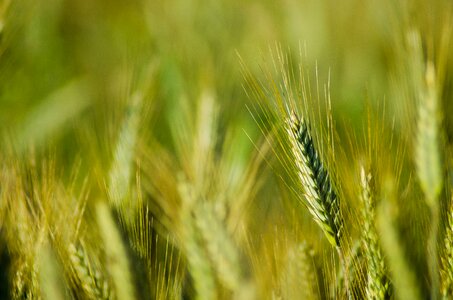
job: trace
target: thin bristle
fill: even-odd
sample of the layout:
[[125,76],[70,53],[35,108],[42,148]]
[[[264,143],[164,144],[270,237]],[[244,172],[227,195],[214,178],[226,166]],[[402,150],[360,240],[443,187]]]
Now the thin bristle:
[[333,246],[340,247],[342,223],[342,219],[339,206],[339,200],[335,192],[328,173],[323,164],[316,149],[307,124],[303,120],[299,120],[296,114],[293,112],[287,122],[287,131],[292,148],[293,156],[294,154],[299,179],[303,187],[305,198],[308,204],[308,208],[314,219],[324,232],[328,240]]

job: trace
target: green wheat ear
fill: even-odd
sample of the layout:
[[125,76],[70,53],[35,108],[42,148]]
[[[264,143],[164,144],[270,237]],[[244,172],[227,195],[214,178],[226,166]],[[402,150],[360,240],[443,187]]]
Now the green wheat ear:
[[96,215],[100,234],[103,243],[104,243],[107,262],[107,269],[110,276],[111,276],[115,292],[119,299],[132,300],[136,299],[135,295],[135,291],[132,279],[133,278],[130,267],[127,252],[120,233],[117,227],[107,204],[103,202],[98,202],[96,208]]
[[441,284],[441,294],[444,299],[451,299],[453,296],[453,197],[450,203],[448,214],[448,221],[444,241],[444,252],[441,259],[441,270],[440,274]]
[[364,221],[363,228],[363,247],[367,264],[367,282],[365,292],[368,299],[388,299],[390,296],[390,283],[386,273],[386,267],[383,254],[380,248],[378,236],[375,225],[375,220],[376,216],[375,211],[375,197],[376,195],[374,183],[374,179],[371,172],[366,172],[362,166],[361,171],[361,186],[362,190],[361,197],[364,205],[363,216]]
[[340,247],[341,232],[343,221],[340,213],[339,200],[335,192],[330,178],[316,149],[307,124],[304,120],[300,120],[293,111],[291,116],[287,121],[287,131],[291,145],[293,155],[295,159],[298,175],[303,187],[308,209],[316,222],[321,228],[325,234],[328,240],[333,246]]
[[82,244],[78,247],[72,243],[68,247],[69,257],[72,275],[77,285],[80,285],[85,294],[88,299],[111,299],[113,296],[110,286],[104,275],[95,265],[91,263],[86,249]]
[[441,152],[439,147],[440,137],[440,125],[439,100],[434,66],[432,62],[428,62],[426,67],[425,82],[425,86],[420,93],[420,98],[417,141],[416,146],[416,154],[415,159],[417,167],[416,169],[420,184],[424,193],[426,202],[431,211],[430,227],[430,233],[428,241],[428,260],[431,279],[432,291],[432,298],[437,300],[439,287],[438,260],[438,249],[437,244],[438,228],[440,221],[440,215],[439,198],[443,183],[442,173]]
[[420,184],[426,197],[427,204],[433,209],[438,209],[438,199],[443,185],[441,156],[439,146],[440,134],[439,130],[440,124],[439,100],[434,66],[432,62],[428,62],[426,67],[425,82],[425,88],[420,93],[420,98],[418,126],[418,131],[416,143],[416,155],[415,160],[417,167],[417,173]]
[[282,294],[284,295],[284,299],[311,299],[315,300],[320,298],[318,292],[318,284],[314,262],[314,250],[305,242],[304,242],[289,250],[284,275],[281,282],[282,290]]

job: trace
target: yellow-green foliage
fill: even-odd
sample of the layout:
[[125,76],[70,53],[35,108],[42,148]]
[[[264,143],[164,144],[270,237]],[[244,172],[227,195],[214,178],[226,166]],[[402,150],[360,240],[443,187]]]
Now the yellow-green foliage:
[[449,0],[422,1],[236,0],[113,1],[109,0],[0,0],[0,299],[332,299],[453,299],[452,138],[453,134],[453,6]]

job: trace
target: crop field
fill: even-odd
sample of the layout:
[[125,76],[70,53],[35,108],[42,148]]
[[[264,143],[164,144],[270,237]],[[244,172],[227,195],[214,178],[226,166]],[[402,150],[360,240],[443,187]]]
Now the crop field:
[[0,0],[0,299],[112,299],[125,300],[158,299],[239,300],[356,299],[453,300],[453,2],[447,0],[278,0]]

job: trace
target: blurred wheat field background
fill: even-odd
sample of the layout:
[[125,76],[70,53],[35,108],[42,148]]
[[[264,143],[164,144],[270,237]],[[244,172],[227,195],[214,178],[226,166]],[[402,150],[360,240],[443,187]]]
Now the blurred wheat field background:
[[453,87],[453,4],[448,1],[269,0],[174,1],[0,0],[0,299],[442,299],[453,299],[453,197],[452,193]]

